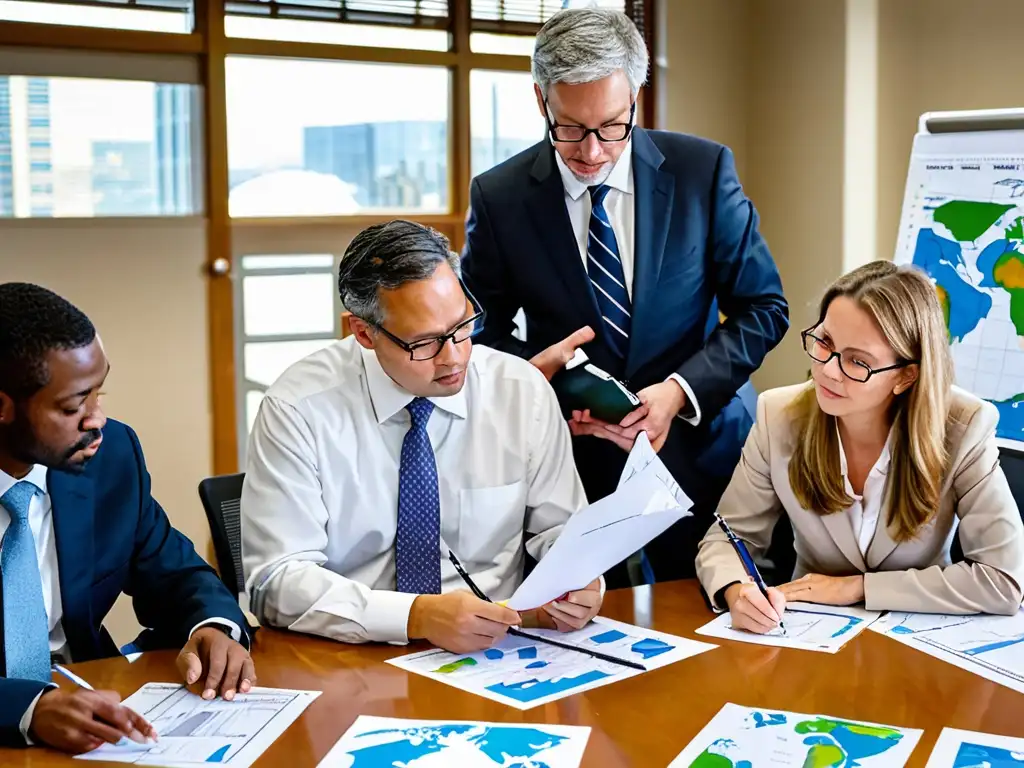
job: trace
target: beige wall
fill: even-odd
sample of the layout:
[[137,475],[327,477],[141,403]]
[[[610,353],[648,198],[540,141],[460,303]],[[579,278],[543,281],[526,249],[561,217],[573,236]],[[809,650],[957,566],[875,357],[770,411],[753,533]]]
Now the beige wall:
[[[196,490],[198,482],[211,472],[211,436],[205,282],[202,271],[205,249],[204,228],[200,220],[126,222],[122,221],[25,220],[0,222],[0,282],[16,280],[39,283],[67,297],[91,317],[103,339],[112,367],[106,387],[107,415],[130,424],[140,436],[152,479],[153,493],[165,509],[174,525],[193,541],[202,557],[208,552],[209,531]],[[129,603],[124,597],[106,623],[118,642],[130,640],[138,630]]]
[[879,56],[878,258],[893,258],[910,153],[919,115],[928,111],[1024,107],[1024,79],[1022,47],[1024,24],[1024,2],[1009,0],[884,0],[880,3]]

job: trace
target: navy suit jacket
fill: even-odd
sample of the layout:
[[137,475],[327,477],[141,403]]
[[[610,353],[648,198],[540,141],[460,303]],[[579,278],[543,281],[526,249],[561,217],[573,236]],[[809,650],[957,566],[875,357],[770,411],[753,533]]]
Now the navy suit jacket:
[[[109,419],[104,430],[103,444],[81,474],[50,470],[46,478],[52,507],[63,615],[62,622],[72,660],[79,662],[118,655],[119,651],[101,623],[122,591],[132,597],[137,619],[145,629],[135,641],[139,650],[181,649],[194,626],[210,618],[230,619],[246,634],[247,624],[237,602],[210,567],[199,557],[190,541],[171,526],[165,512],[151,495],[150,480],[138,438],[128,426]],[[18,723],[35,697],[47,687],[46,683],[2,677],[0,681],[0,745],[24,745]],[[14,631],[18,628],[1,627],[0,632]]]
[[[488,313],[478,341],[528,358],[587,324],[595,330],[598,339],[584,347],[592,362],[638,391],[677,373],[691,386],[703,415],[697,428],[677,419],[660,456],[695,502],[714,505],[736,465],[753,417],[753,391],[747,380],[788,329],[788,309],[777,268],[758,229],[758,214],[740,185],[730,149],[694,136],[636,128],[633,134],[632,164],[635,204],[635,229],[631,340],[626,361],[612,353],[566,209],[563,186],[550,142],[544,141],[473,180],[463,268],[467,285]],[[614,491],[626,454],[608,442],[585,437],[574,442],[578,465],[591,501]],[[523,308],[528,331],[525,344],[512,337],[515,314]],[[718,309],[727,316],[719,325]]]

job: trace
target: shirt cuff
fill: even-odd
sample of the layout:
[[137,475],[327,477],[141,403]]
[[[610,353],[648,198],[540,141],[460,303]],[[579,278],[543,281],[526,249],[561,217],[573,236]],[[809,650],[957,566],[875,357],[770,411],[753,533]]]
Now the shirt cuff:
[[686,381],[677,372],[670,375],[668,380],[674,380],[684,391],[687,398],[687,405],[692,407],[694,412],[690,415],[677,414],[677,418],[681,419],[693,426],[698,426],[701,420],[701,410],[699,404],[693,391]]
[[[218,626],[223,628],[229,630],[230,636],[234,641],[244,645],[248,650],[248,635],[242,632],[241,628],[234,622],[230,620],[222,618],[212,618],[199,623],[189,632],[189,639],[197,631],[201,628],[207,626]],[[243,636],[246,638],[243,643]]]
[[43,694],[52,689],[52,685],[40,692],[31,703],[23,715],[19,723],[19,730],[24,739],[27,746],[35,746],[35,742],[30,738],[30,731],[35,709]]
[[373,590],[367,602],[360,622],[369,640],[397,644],[405,644],[409,642],[408,631],[409,614],[413,603],[420,595],[413,593]]

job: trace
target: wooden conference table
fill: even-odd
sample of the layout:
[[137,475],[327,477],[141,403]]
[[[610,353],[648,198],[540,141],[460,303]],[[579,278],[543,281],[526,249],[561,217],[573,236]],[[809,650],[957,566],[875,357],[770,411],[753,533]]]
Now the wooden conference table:
[[[1024,737],[1024,696],[867,630],[834,655],[715,640],[719,648],[643,675],[523,712],[382,663],[386,659],[426,647],[348,646],[324,640],[265,629],[258,633],[254,656],[261,686],[317,690],[324,692],[255,765],[297,768],[316,765],[359,714],[413,718],[573,724],[592,727],[583,765],[588,768],[620,768],[626,766],[664,768],[726,702],[862,720],[926,730],[908,765],[924,766],[943,725]],[[711,618],[694,580],[608,592],[602,613],[612,618],[695,639],[694,631]],[[173,652],[147,653],[133,665],[120,658],[74,665],[73,669],[96,686],[130,694],[148,681],[177,681]],[[0,764],[6,768],[98,765],[76,761],[44,749],[0,750]]]

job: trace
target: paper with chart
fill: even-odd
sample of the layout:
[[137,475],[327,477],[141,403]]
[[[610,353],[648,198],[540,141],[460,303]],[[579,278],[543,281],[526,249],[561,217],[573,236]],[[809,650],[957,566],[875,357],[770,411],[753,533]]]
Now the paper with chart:
[[681,518],[691,514],[692,503],[655,453],[645,433],[640,432],[631,451],[616,491],[573,515],[548,551],[506,604],[514,610],[529,610],[547,604],[567,592],[583,588],[618,563],[629,557]]
[[825,652],[836,653],[850,640],[879,618],[880,613],[854,607],[842,607],[795,602],[787,605],[783,617],[786,633],[778,629],[766,634],[758,634],[732,628],[731,614],[724,613],[697,630],[697,634],[716,638],[734,640],[751,643]]
[[250,693],[239,693],[231,702],[220,699],[206,701],[177,684],[149,683],[125,700],[124,704],[146,718],[158,732],[160,738],[155,744],[141,745],[130,742],[114,745],[105,745],[91,752],[76,757],[80,759],[130,763],[172,768],[216,764],[247,768],[287,729],[318,696],[320,692],[255,687]]
[[920,266],[936,284],[952,346],[958,385],[995,404],[1001,414],[996,436],[1007,440],[1024,441],[1024,131],[994,131],[969,133],[921,134],[915,140],[907,181],[895,262]]
[[497,766],[515,766],[543,768],[579,768],[590,733],[590,727],[529,724],[410,720],[361,715],[319,764],[319,768],[392,768],[397,765],[406,768],[493,768]]
[[921,735],[920,730],[846,720],[832,717],[744,707],[729,703],[725,705],[669,766],[669,768],[789,768],[795,766],[856,766],[860,768],[896,768],[905,765]]
[[992,681],[1024,693],[1024,609],[1013,616],[919,614],[895,612],[889,613],[872,626],[873,630]]
[[[582,652],[560,648],[510,634],[502,643],[485,651],[466,654],[454,654],[438,649],[430,650],[391,659],[387,663],[504,704],[523,710],[644,673],[637,669],[597,659]],[[712,649],[716,646],[646,629],[599,617],[582,630],[562,634],[553,630],[529,629],[529,633],[576,646],[589,648],[607,655],[639,663],[648,671],[670,664]]]
[[950,728],[944,728],[931,753],[926,768],[1024,768],[1024,738],[1016,738]]

